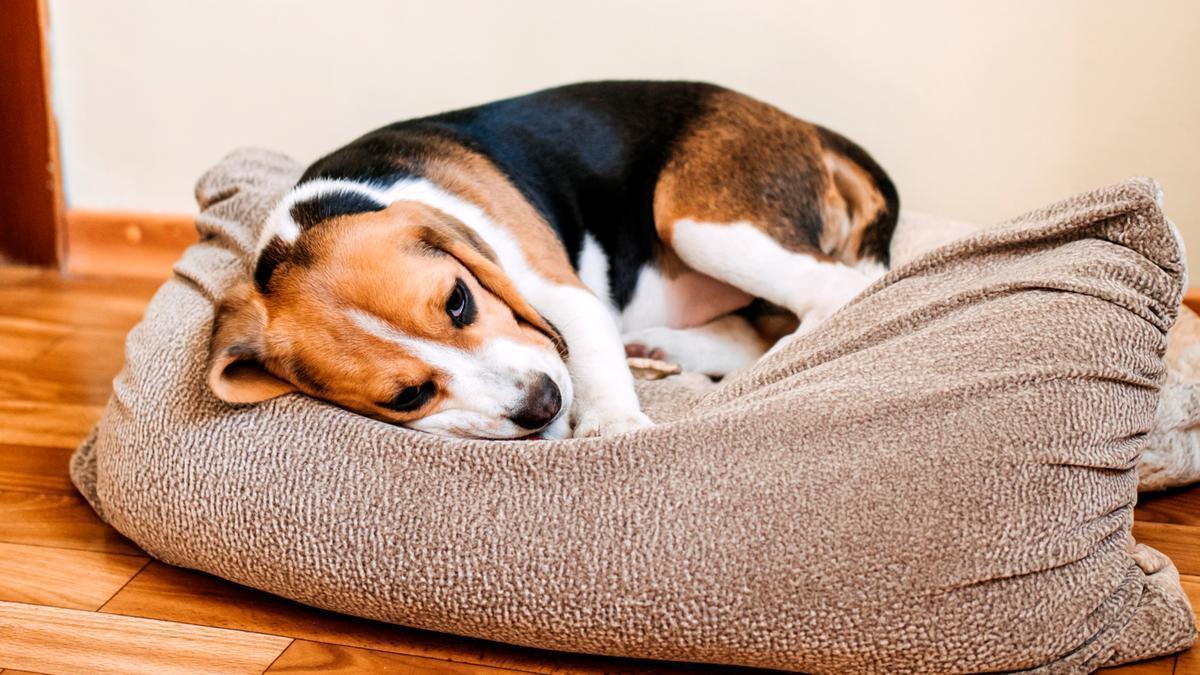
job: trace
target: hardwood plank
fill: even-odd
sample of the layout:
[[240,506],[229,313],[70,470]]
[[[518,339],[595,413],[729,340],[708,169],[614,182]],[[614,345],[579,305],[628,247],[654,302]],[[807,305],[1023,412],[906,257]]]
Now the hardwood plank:
[[1200,575],[1185,574],[1181,574],[1181,585],[1186,593],[1193,608],[1197,614],[1197,625],[1200,629]]
[[0,400],[0,443],[11,444],[74,448],[83,440],[103,412],[102,405],[55,403],[40,401]]
[[0,360],[7,362],[20,362],[30,360],[41,354],[55,342],[70,333],[74,328],[60,324],[53,324],[38,320],[19,317],[0,316],[0,336],[4,336],[0,343]]
[[1200,649],[1194,647],[1178,655],[1174,672],[1174,675],[1200,675]]
[[389,673],[419,675],[455,675],[517,673],[528,672],[472,664],[456,663],[409,655],[398,654],[298,640],[293,642],[266,672],[292,675],[340,673],[348,674],[369,673]]
[[290,638],[67,609],[53,608],[18,603],[0,602],[0,633],[6,637],[0,641],[0,663],[16,668],[57,673],[185,674],[192,673],[243,673],[256,675],[264,671],[290,644]]
[[[1181,584],[1196,615],[1197,628],[1200,629],[1200,576],[1195,575],[1181,574]],[[1200,657],[1200,644],[1189,651],[1196,652],[1196,657]]]
[[1200,535],[1200,483],[1167,491],[1139,495],[1138,505],[1135,510],[1135,521],[1170,523],[1196,526]]
[[0,266],[0,313],[10,318],[34,320],[53,325],[127,330],[140,320],[148,301],[162,281],[128,278],[69,278],[52,271],[24,267]]
[[455,662],[537,672],[630,673],[695,671],[696,667],[540,650],[386,624],[312,608],[192,570],[170,566],[155,561],[151,563],[100,609],[104,612],[267,633],[337,645],[378,650]]
[[77,495],[59,495],[12,491],[0,491],[0,542],[26,545],[121,554],[143,555],[141,550],[110,526],[99,519],[82,497]]
[[75,489],[68,476],[68,464],[73,449],[35,446],[0,444],[0,491],[10,491],[33,492],[45,494],[75,494]]
[[123,365],[126,331],[109,329],[78,329],[65,334],[44,347],[36,356],[26,359],[9,359],[0,357],[0,399],[68,404],[105,405],[111,393],[113,378]]
[[75,609],[97,610],[142,569],[150,559],[144,556],[125,555],[0,543],[0,600]]
[[14,264],[0,264],[0,279],[8,286],[26,283],[54,276],[60,276],[53,271],[45,268],[31,265],[12,263]]
[[1182,575],[1200,575],[1200,529],[1194,526],[1169,523],[1139,522],[1135,520],[1133,527],[1133,536],[1140,543],[1146,544],[1167,555],[1174,563]]
[[164,279],[172,274],[173,265],[186,248],[199,240],[192,215],[118,211],[98,211],[71,209],[66,212],[67,244],[66,267],[69,273],[84,275],[108,275]]
[[[21,268],[0,268],[0,335],[0,400],[9,401],[8,417],[45,412],[49,420],[0,419],[0,433],[12,442],[31,443],[30,435],[62,428],[64,419],[78,418],[77,410],[55,411],[42,406],[30,411],[29,403],[102,406],[111,392],[111,380],[122,365],[125,334],[140,317],[153,286],[149,284],[92,280],[68,280],[53,274]],[[62,439],[62,434],[51,434],[58,444],[74,444],[79,440],[71,430],[69,443]],[[86,296],[87,303],[79,303],[65,299]]]

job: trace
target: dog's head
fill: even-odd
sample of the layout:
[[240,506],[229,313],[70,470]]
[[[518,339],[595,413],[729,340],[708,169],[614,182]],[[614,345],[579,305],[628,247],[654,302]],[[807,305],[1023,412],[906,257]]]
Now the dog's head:
[[402,201],[382,210],[333,218],[301,234],[292,244],[274,238],[262,252],[255,282],[238,286],[221,302],[215,321],[207,383],[218,398],[231,403],[255,403],[296,390],[377,419],[443,435],[490,438],[517,438],[537,432],[566,414],[573,394],[565,363],[565,346],[556,330],[526,302],[496,261],[493,251],[467,227],[442,211],[417,202]]

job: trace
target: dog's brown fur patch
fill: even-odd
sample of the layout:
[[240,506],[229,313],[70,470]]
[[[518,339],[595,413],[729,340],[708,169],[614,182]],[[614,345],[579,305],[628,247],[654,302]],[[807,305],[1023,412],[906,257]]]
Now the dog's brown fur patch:
[[851,263],[861,259],[864,231],[887,205],[867,170],[825,143],[825,130],[794,117],[773,106],[734,92],[727,91],[714,94],[708,102],[709,110],[684,133],[660,177],[654,195],[655,223],[662,241],[671,242],[674,224],[683,219],[716,224],[746,222],[765,232],[787,250],[809,254],[820,260],[838,260]]

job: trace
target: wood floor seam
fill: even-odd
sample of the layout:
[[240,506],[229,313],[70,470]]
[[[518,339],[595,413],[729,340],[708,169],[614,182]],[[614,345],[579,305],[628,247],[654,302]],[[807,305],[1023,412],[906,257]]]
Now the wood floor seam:
[[[163,618],[136,612],[114,612],[106,609],[121,591],[118,591],[100,608],[95,612],[113,616],[120,616],[182,625],[215,628],[222,630],[233,630],[244,633],[284,638],[294,641],[303,641],[353,649],[405,656],[456,664],[480,666],[533,675],[549,675],[557,670],[534,670],[505,666],[498,666],[479,660],[456,659],[402,650],[383,646],[370,648],[350,643],[326,639],[314,639],[281,633],[245,628],[237,628]],[[122,590],[144,570],[145,566],[120,589]],[[154,563],[152,559],[147,561],[147,565]]]
[[105,607],[122,591],[147,568],[154,559],[151,557],[147,556],[147,558],[135,573],[126,580],[124,584],[112,594],[109,597],[100,607],[95,610],[97,612],[103,612]]
[[270,671],[288,649],[295,644],[295,638],[292,638],[280,653],[261,671],[260,675],[263,675],[269,671]]

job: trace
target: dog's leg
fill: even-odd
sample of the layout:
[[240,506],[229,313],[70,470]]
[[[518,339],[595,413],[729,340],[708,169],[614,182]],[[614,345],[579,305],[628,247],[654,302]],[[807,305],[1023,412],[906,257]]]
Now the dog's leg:
[[680,365],[686,371],[698,372],[712,376],[723,376],[754,363],[766,352],[768,345],[746,318],[730,313],[698,327],[682,329],[652,327],[625,334],[623,338],[628,356],[648,356]]
[[761,229],[749,223],[712,223],[683,219],[673,223],[670,229],[670,244],[683,261],[696,270],[792,311],[801,321],[798,333],[810,331],[857,295],[884,272],[881,265],[865,265],[857,268],[838,262],[821,260],[811,254],[789,250]]
[[559,332],[569,348],[567,363],[574,391],[574,402],[570,412],[574,437],[608,435],[621,433],[650,425],[651,421],[641,410],[634,388],[632,376],[625,362],[625,349],[611,311],[599,298],[583,287],[548,284],[529,294],[529,301]]
[[831,131],[805,124],[770,106],[733,102],[695,123],[679,141],[654,190],[654,217],[658,235],[691,268],[794,312],[801,321],[799,332],[809,332],[869,285],[884,269],[875,260],[885,260],[899,205],[893,184],[863,149]]

